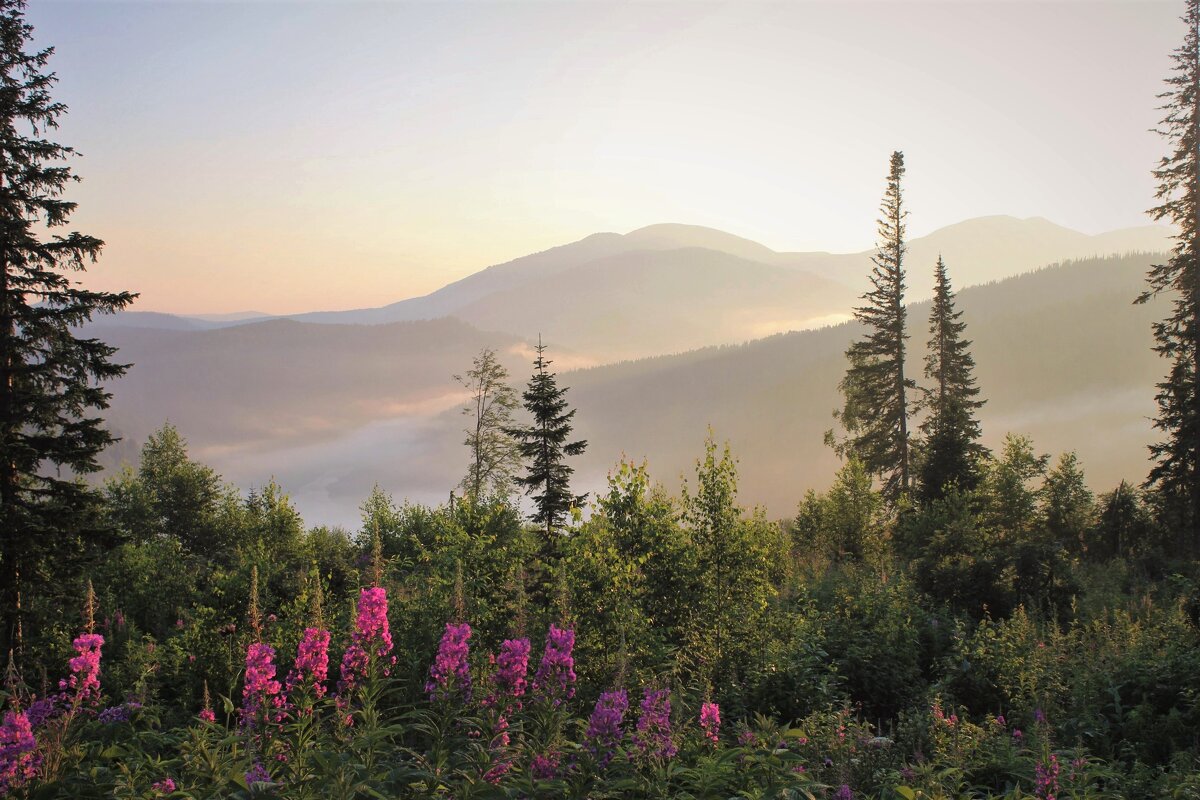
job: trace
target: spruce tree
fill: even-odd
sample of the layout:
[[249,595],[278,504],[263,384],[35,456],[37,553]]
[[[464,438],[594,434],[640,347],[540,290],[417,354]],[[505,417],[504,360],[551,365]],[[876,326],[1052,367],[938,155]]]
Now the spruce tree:
[[[101,382],[121,375],[127,367],[111,362],[115,348],[76,332],[93,314],[115,312],[132,302],[134,294],[90,291],[80,287],[73,276],[98,257],[103,241],[77,232],[54,236],[52,231],[66,225],[77,204],[63,198],[64,189],[76,178],[65,163],[75,150],[45,139],[67,109],[49,96],[57,76],[45,69],[53,49],[26,51],[33,34],[24,17],[25,0],[0,0],[0,261],[0,465],[0,650],[21,649],[23,607],[27,609],[29,591],[49,577],[41,566],[51,554],[63,564],[81,550],[79,536],[85,532],[96,495],[79,477],[98,469],[96,456],[114,440],[95,413],[106,408],[110,397]],[[58,573],[56,583],[69,576]]]
[[547,371],[552,361],[545,358],[545,347],[539,337],[533,374],[523,395],[524,406],[533,415],[531,426],[509,428],[505,431],[517,441],[520,454],[527,463],[527,475],[513,477],[515,483],[533,496],[535,507],[532,520],[544,528],[547,543],[553,543],[555,531],[562,523],[570,507],[582,504],[587,495],[571,495],[569,482],[574,470],[564,462],[564,457],[580,455],[586,448],[587,440],[567,441],[572,429],[571,421],[576,413],[575,408],[568,411],[564,395],[568,389],[558,387],[555,373]]
[[955,310],[953,293],[943,259],[939,255],[935,276],[935,290],[930,317],[930,335],[924,373],[932,386],[925,390],[924,404],[929,413],[921,426],[923,444],[918,477],[918,493],[923,503],[942,498],[947,487],[953,485],[962,490],[972,490],[978,482],[978,463],[987,450],[977,443],[981,430],[974,413],[985,403],[976,399],[979,392],[973,373],[975,364],[969,350],[971,342],[962,337],[967,324],[960,320],[963,312]]
[[903,153],[893,152],[878,227],[879,240],[871,277],[872,289],[863,296],[865,305],[855,309],[855,318],[868,327],[867,336],[851,345],[846,354],[850,365],[840,385],[844,398],[844,408],[837,414],[850,437],[838,447],[842,453],[857,457],[870,472],[882,477],[884,495],[893,501],[909,491],[911,479],[910,435],[908,427],[910,408],[909,391],[916,386],[905,374],[906,312],[903,303],[906,212],[903,207],[901,180],[905,172]]
[[1154,324],[1155,351],[1172,362],[1167,375],[1157,386],[1158,415],[1154,425],[1166,438],[1149,446],[1155,463],[1146,482],[1160,491],[1173,527],[1188,534],[1189,541],[1180,544],[1194,549],[1200,546],[1200,394],[1197,390],[1197,377],[1200,373],[1200,216],[1200,15],[1200,0],[1188,0],[1184,19],[1187,29],[1183,45],[1173,53],[1174,69],[1163,94],[1165,115],[1160,132],[1173,148],[1152,174],[1160,181],[1157,196],[1162,203],[1149,211],[1155,220],[1168,219],[1178,227],[1175,249],[1167,263],[1153,266],[1147,276],[1149,287],[1136,301],[1143,302],[1165,291],[1172,292],[1173,312],[1164,320]]

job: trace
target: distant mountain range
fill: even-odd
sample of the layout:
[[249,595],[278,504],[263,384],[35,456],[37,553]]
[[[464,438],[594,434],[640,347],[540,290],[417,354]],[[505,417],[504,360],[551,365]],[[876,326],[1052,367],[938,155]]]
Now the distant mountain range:
[[[529,340],[541,335],[548,341],[604,362],[753,340],[777,332],[818,327],[844,320],[867,284],[871,254],[782,253],[725,232],[697,226],[660,223],[625,234],[598,233],[576,242],[486,268],[427,295],[376,308],[288,315],[289,319],[309,323],[373,325],[455,317],[483,330],[503,331]],[[910,241],[908,258],[908,298],[918,301],[931,295],[933,263],[942,254],[958,284],[966,286],[989,282],[1062,260],[1129,252],[1162,252],[1169,249],[1169,228],[1150,225],[1091,236],[1043,220],[996,216],[969,220]],[[97,325],[199,331],[263,320],[254,312],[186,318],[150,312],[127,312],[99,320]]]
[[[113,388],[112,428],[126,440],[107,457],[132,460],[147,435],[169,418],[191,442],[193,453],[244,487],[278,477],[310,522],[354,523],[357,507],[375,482],[397,495],[430,502],[445,498],[463,470],[461,391],[450,376],[466,369],[481,346],[494,347],[519,384],[529,375],[529,341],[542,331],[577,414],[578,432],[592,443],[577,465],[580,489],[595,490],[621,455],[650,459],[652,475],[673,485],[700,451],[707,426],[731,442],[742,463],[744,497],[778,515],[790,514],[806,488],[827,486],[837,463],[820,438],[831,425],[845,348],[858,331],[854,323],[821,326],[848,317],[869,268],[869,255],[783,254],[712,229],[664,224],[622,235],[605,233],[482,271],[430,295],[383,308],[278,319],[232,321],[125,312],[90,329],[121,349],[118,357],[135,365]],[[1035,271],[1056,253],[1163,251],[1169,246],[1167,230],[1148,227],[1090,237],[1045,222],[1001,217],[969,221],[910,243],[911,294],[922,292],[915,265],[944,253],[956,286],[1019,275],[963,291],[960,299],[988,404],[982,413],[986,437],[994,445],[1007,430],[1031,434],[1042,450],[1077,449],[1093,484],[1104,489],[1122,478],[1144,477],[1154,383],[1163,369],[1150,349],[1149,325],[1164,309],[1130,304],[1153,257],[1091,258]],[[919,373],[927,305],[912,306],[913,369]]]

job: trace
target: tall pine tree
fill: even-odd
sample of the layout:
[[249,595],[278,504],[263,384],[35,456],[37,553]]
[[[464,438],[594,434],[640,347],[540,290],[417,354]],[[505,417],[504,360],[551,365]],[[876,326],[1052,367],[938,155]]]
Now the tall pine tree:
[[1147,277],[1149,288],[1137,300],[1142,303],[1167,290],[1173,295],[1173,311],[1164,321],[1154,323],[1155,351],[1172,362],[1166,378],[1157,385],[1158,415],[1154,424],[1166,437],[1150,447],[1155,463],[1146,483],[1159,489],[1171,517],[1168,523],[1182,532],[1189,532],[1189,541],[1180,544],[1194,549],[1200,546],[1200,394],[1197,390],[1197,377],[1200,373],[1200,191],[1200,0],[1188,0],[1183,20],[1187,28],[1183,45],[1173,53],[1174,72],[1166,81],[1168,88],[1160,97],[1165,100],[1162,133],[1174,150],[1162,159],[1154,174],[1160,182],[1157,197],[1162,203],[1149,211],[1155,220],[1168,219],[1179,228],[1173,253],[1166,263],[1152,267]]
[[929,502],[942,497],[947,486],[952,484],[964,490],[973,489],[978,481],[977,465],[986,451],[978,442],[980,427],[974,413],[985,403],[976,399],[979,393],[973,373],[975,364],[969,350],[971,342],[961,337],[967,325],[960,320],[962,312],[955,310],[953,293],[943,259],[939,255],[935,276],[935,290],[930,317],[930,335],[924,373],[932,386],[925,390],[924,404],[929,413],[921,426],[923,444],[918,477],[918,495],[922,501]]
[[514,477],[514,482],[525,489],[526,494],[533,494],[535,509],[531,520],[544,527],[547,545],[553,543],[555,531],[562,523],[570,507],[582,504],[587,495],[571,495],[569,482],[574,469],[565,463],[564,457],[580,455],[586,448],[587,440],[567,441],[572,429],[571,421],[577,411],[568,411],[564,396],[567,389],[558,387],[555,373],[549,372],[548,368],[552,361],[545,358],[545,348],[539,336],[533,374],[523,395],[524,406],[533,416],[533,423],[527,427],[506,428],[506,432],[517,441],[520,454],[527,463],[527,475]]
[[[53,49],[27,51],[33,31],[24,19],[24,0],[0,0],[0,329],[0,640],[0,651],[21,650],[23,626],[30,594],[64,581],[67,564],[80,553],[96,494],[77,478],[98,469],[95,457],[114,440],[95,413],[107,407],[110,396],[100,382],[122,375],[126,368],[109,360],[116,350],[97,340],[76,335],[77,328],[97,313],[110,313],[129,305],[134,294],[86,291],[72,278],[99,255],[103,241],[75,232],[59,236],[49,232],[66,225],[76,205],[61,196],[70,182],[77,179],[64,163],[75,151],[44,138],[67,108],[49,97],[57,77],[45,69]],[[64,569],[51,580],[44,564],[51,555]]]
[[842,453],[856,456],[870,472],[882,478],[884,494],[893,501],[910,490],[911,474],[910,433],[908,427],[910,408],[909,390],[915,389],[914,381],[905,377],[906,312],[903,303],[906,212],[903,207],[901,181],[905,171],[903,153],[893,152],[878,227],[879,241],[871,277],[872,289],[863,296],[866,305],[855,309],[855,318],[867,325],[869,331],[864,339],[854,342],[846,353],[850,365],[840,385],[844,398],[844,407],[838,415],[850,438],[838,446]]

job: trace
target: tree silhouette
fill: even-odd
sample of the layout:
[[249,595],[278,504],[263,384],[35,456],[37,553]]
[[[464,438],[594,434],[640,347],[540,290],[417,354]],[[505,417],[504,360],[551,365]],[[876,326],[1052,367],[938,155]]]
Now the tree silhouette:
[[987,452],[978,442],[980,427],[974,413],[985,403],[975,398],[980,394],[974,378],[974,361],[969,351],[971,342],[963,338],[966,325],[960,319],[962,312],[954,309],[954,296],[943,259],[939,256],[936,268],[935,292],[930,317],[930,337],[924,375],[933,384],[925,393],[924,404],[929,413],[920,428],[924,438],[918,478],[918,494],[923,502],[931,502],[942,497],[947,486],[955,485],[964,490],[972,490],[978,482],[978,462]]
[[1174,250],[1168,262],[1151,267],[1147,277],[1149,288],[1136,299],[1140,304],[1167,290],[1173,294],[1172,314],[1154,325],[1155,351],[1172,363],[1156,394],[1159,412],[1154,424],[1167,438],[1149,446],[1155,463],[1146,483],[1159,489],[1171,517],[1171,527],[1190,532],[1184,546],[1193,549],[1200,545],[1200,477],[1197,472],[1200,455],[1200,394],[1197,390],[1197,377],[1200,372],[1200,251],[1200,146],[1200,0],[1188,0],[1183,20],[1187,27],[1184,43],[1173,54],[1174,72],[1166,81],[1168,88],[1163,94],[1165,115],[1160,132],[1174,149],[1163,157],[1153,175],[1159,180],[1157,197],[1162,203],[1149,211],[1155,220],[1168,219],[1179,227]]
[[905,377],[906,312],[903,303],[906,212],[903,208],[901,181],[905,171],[903,154],[897,151],[892,154],[886,190],[878,223],[879,242],[871,276],[872,289],[862,297],[866,304],[855,309],[855,318],[869,327],[866,337],[853,343],[846,353],[850,365],[840,385],[844,398],[844,408],[837,414],[850,437],[838,447],[844,454],[853,454],[872,473],[883,477],[883,494],[893,501],[910,490],[911,476],[908,391],[915,388],[914,381]]
[[0,617],[0,652],[22,649],[24,596],[37,580],[35,565],[46,553],[79,553],[95,495],[78,477],[98,469],[95,457],[114,440],[94,412],[107,408],[110,397],[101,384],[124,373],[126,367],[110,360],[116,349],[75,331],[94,314],[115,312],[131,303],[135,294],[88,291],[72,279],[100,254],[103,241],[77,232],[56,236],[49,232],[65,225],[77,205],[62,198],[66,186],[76,178],[64,163],[74,150],[43,138],[67,108],[49,97],[57,76],[45,70],[53,48],[27,52],[33,28],[24,21],[24,0],[1,0],[0,5],[0,262],[0,502]]
[[587,446],[586,440],[566,442],[572,430],[571,421],[576,413],[574,409],[568,411],[564,396],[567,389],[558,387],[555,373],[547,371],[552,361],[545,358],[545,347],[539,337],[534,364],[534,372],[523,395],[524,406],[533,416],[533,423],[527,427],[509,428],[505,431],[517,441],[520,454],[527,463],[527,475],[514,477],[514,482],[529,494],[533,494],[535,509],[532,520],[545,528],[546,543],[552,545],[556,528],[560,526],[570,508],[582,504],[587,495],[572,495],[569,484],[573,469],[565,463],[564,458],[581,454]]

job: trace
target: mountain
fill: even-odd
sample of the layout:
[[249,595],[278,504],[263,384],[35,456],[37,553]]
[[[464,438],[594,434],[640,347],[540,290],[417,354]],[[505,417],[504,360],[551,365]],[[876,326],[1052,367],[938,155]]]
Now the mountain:
[[[128,377],[116,383],[111,420],[127,439],[125,457],[168,417],[191,441],[194,453],[242,486],[260,485],[273,474],[289,490],[309,523],[355,523],[358,505],[376,482],[399,497],[438,503],[458,481],[465,463],[458,389],[449,375],[466,369],[482,345],[500,350],[518,385],[529,375],[528,349],[511,335],[484,332],[455,319],[374,326],[323,325],[280,320],[200,332],[105,331],[105,336],[123,348],[118,357],[136,363]],[[680,475],[690,474],[710,424],[719,440],[728,439],[741,462],[743,498],[778,516],[790,514],[806,489],[827,487],[838,463],[821,441],[838,401],[836,386],[845,369],[844,350],[860,331],[855,322],[818,329],[779,334],[751,342],[576,370],[583,354],[551,349],[571,406],[578,408],[576,433],[591,443],[576,465],[579,490],[595,491],[621,456],[649,460],[652,475],[676,489]],[[1166,300],[1133,306],[1153,256],[1137,255],[1075,261],[961,291],[958,304],[966,320],[986,404],[981,414],[986,442],[994,448],[1008,431],[1029,434],[1043,453],[1076,448],[1091,483],[1098,491],[1145,476],[1155,384],[1165,367],[1151,351],[1150,321],[1163,316]],[[928,303],[911,306],[911,371],[921,372]]]
[[[290,320],[326,324],[383,324],[455,316],[478,328],[503,331],[530,340],[540,335],[554,346],[575,351],[588,364],[678,352],[716,344],[739,343],[779,331],[812,328],[843,321],[867,287],[872,251],[847,254],[777,252],[759,243],[718,230],[694,225],[656,224],[624,234],[603,233],[481,270],[430,294],[371,309],[291,315]],[[910,241],[907,262],[908,299],[920,300],[931,295],[933,263],[942,254],[962,287],[994,281],[1063,260],[1127,252],[1162,252],[1170,249],[1169,227],[1147,226],[1089,236],[1042,219],[993,216],[964,221]],[[95,321],[95,328],[134,327],[168,330],[206,330],[263,319],[257,312],[186,317],[143,312],[124,312]]]
[[239,325],[247,322],[267,320],[273,317],[255,312],[238,312],[227,314],[204,314],[187,316],[157,312],[123,310],[113,314],[97,315],[85,327],[92,329],[135,328],[154,330],[184,330],[191,331],[208,330]]
[[113,314],[97,315],[85,327],[91,330],[128,328],[133,329],[146,329],[158,331],[194,331],[210,329],[219,325],[216,323],[198,319],[157,312],[145,312],[124,310]]
[[[293,320],[323,323],[373,324],[454,316],[483,329],[500,330],[529,339],[542,335],[547,341],[611,361],[745,341],[780,331],[810,328],[844,320],[867,284],[872,251],[849,254],[776,252],[758,243],[707,227],[660,223],[624,234],[600,233],[566,245],[490,267],[427,295],[374,309],[294,315]],[[1161,252],[1169,249],[1169,228],[1150,226],[1090,236],[1038,218],[995,216],[969,220],[910,241],[908,259],[908,298],[920,301],[932,294],[933,263],[942,254],[964,287],[1023,273],[1056,261],[1127,252]]]
[[660,251],[635,251],[592,261],[534,282],[490,295],[456,310],[455,316],[483,329],[509,331],[530,340],[541,334],[550,342],[562,342],[604,361],[635,358],[757,338],[783,330],[800,329],[822,323],[828,315],[851,308],[856,296],[843,284],[794,269],[769,265],[710,249],[686,248]]

